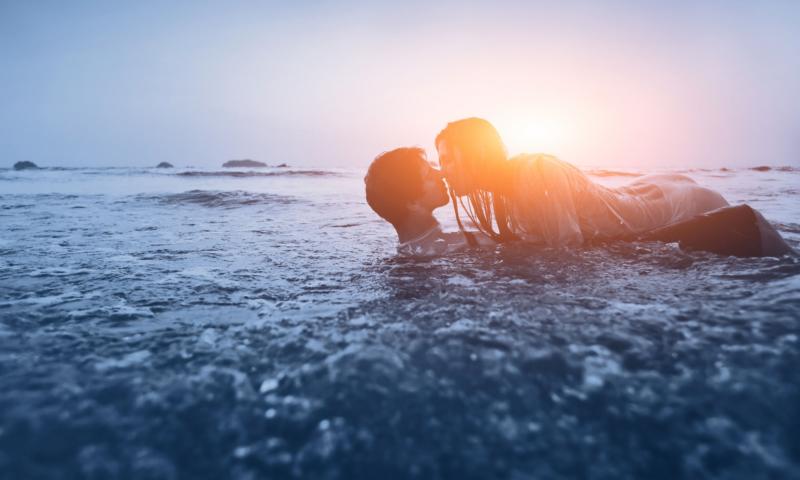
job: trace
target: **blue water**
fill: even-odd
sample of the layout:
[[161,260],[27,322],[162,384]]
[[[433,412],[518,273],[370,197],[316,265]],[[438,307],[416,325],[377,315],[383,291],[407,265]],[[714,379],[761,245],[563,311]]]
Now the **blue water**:
[[[428,260],[396,257],[393,230],[374,215],[363,200],[361,172],[345,170],[116,169],[0,170],[0,479],[439,478],[476,479],[623,478],[800,478],[800,262],[795,258],[740,259],[680,251],[676,246],[643,242],[565,251],[516,245]],[[796,249],[800,243],[800,173],[795,169],[748,170],[687,172],[697,180],[721,191],[733,203],[747,202],[764,213]],[[625,172],[594,171],[595,180],[617,185],[633,178]],[[448,208],[437,211],[447,228],[455,228]]]

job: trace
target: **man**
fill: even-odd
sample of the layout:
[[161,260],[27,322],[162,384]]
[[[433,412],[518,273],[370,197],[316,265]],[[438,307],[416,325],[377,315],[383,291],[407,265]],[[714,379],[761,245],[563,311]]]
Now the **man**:
[[444,254],[474,245],[490,245],[495,243],[483,234],[468,232],[444,233],[433,214],[435,209],[447,204],[449,200],[447,191],[441,173],[429,165],[423,148],[405,147],[383,153],[374,159],[365,177],[366,196],[368,204],[380,216],[393,225],[397,233],[399,242],[398,253],[426,256]]

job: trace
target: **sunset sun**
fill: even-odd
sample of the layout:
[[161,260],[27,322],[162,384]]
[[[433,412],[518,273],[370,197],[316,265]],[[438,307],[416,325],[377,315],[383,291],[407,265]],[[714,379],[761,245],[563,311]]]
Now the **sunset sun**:
[[574,126],[564,119],[554,115],[550,116],[542,115],[542,116],[515,118],[511,117],[508,121],[498,122],[498,129],[511,155],[522,153],[545,153],[557,155],[562,155],[565,149],[569,148],[571,143],[576,142]]

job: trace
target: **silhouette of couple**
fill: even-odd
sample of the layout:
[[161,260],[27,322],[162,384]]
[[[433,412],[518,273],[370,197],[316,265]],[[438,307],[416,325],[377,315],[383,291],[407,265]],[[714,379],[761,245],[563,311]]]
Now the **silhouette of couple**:
[[[725,255],[748,256],[779,256],[793,251],[760,213],[745,205],[731,207],[719,193],[701,186],[685,175],[651,175],[640,177],[622,188],[610,188],[595,183],[577,168],[552,156],[541,154],[522,154],[509,158],[499,133],[488,121],[478,118],[468,118],[450,123],[435,137],[441,171],[430,166],[423,149],[410,147],[400,148],[379,155],[372,163],[365,178],[367,202],[376,213],[394,226],[398,236],[400,253],[427,256],[444,254],[465,248],[495,245],[502,242],[521,241],[557,247],[632,240],[678,242],[682,248],[709,251]],[[457,232],[444,233],[432,212],[437,208],[446,205],[451,199],[459,228]],[[460,209],[464,212],[476,231],[464,229]]]

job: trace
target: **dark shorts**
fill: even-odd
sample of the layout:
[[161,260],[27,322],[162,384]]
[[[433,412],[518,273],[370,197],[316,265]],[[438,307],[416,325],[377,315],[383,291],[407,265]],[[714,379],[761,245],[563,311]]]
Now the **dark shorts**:
[[731,255],[741,257],[778,256],[794,252],[770,223],[757,211],[746,205],[721,208],[672,225],[656,229],[638,236],[638,240],[672,242],[678,242],[682,249],[707,251],[725,255]]

